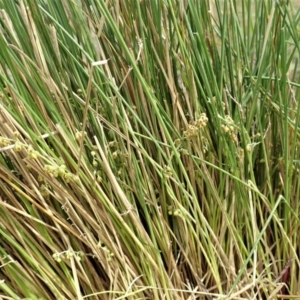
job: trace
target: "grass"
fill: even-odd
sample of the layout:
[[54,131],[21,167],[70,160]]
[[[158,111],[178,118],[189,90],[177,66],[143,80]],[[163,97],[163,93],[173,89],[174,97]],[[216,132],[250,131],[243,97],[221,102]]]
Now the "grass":
[[0,294],[3,299],[167,299],[295,299],[300,295],[299,224],[299,115],[299,12],[287,1],[212,1],[174,0],[140,1],[132,0],[96,1],[92,0],[20,1],[0,1],[1,14],[0,57],[1,118],[0,135],[0,237]]

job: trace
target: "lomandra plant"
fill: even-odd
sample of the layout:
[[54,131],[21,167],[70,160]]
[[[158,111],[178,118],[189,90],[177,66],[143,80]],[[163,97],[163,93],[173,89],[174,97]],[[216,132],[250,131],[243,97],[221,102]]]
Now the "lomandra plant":
[[291,1],[275,1],[141,0],[114,0],[14,1],[2,0],[0,4],[1,11],[0,58],[1,119],[0,130],[0,258],[0,290],[2,299],[209,299],[279,299],[296,297],[300,294],[299,261],[299,79],[299,12]]

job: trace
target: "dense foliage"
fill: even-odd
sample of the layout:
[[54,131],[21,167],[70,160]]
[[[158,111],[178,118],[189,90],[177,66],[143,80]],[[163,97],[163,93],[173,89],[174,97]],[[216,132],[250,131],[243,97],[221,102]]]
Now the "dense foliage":
[[0,293],[3,299],[209,299],[279,299],[288,293],[300,295],[299,174],[299,72],[298,61],[300,50],[299,13],[288,0],[274,1],[143,0],[47,0],[0,0],[0,123],[0,281]]

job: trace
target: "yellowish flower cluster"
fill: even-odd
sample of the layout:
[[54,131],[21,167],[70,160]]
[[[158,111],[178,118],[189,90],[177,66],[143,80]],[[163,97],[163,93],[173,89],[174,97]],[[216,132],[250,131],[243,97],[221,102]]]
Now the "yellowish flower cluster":
[[168,179],[172,177],[173,173],[172,169],[168,166],[165,166],[163,170],[163,174],[164,174],[166,179]]
[[236,143],[238,142],[237,133],[236,127],[234,126],[234,122],[230,116],[228,114],[225,118],[225,124],[222,124],[221,127],[224,133],[225,133],[229,136],[232,141]]
[[189,124],[187,129],[188,130],[184,131],[184,136],[189,139],[190,138],[197,137],[201,129],[207,126],[208,120],[208,119],[205,113],[202,113],[198,119]]
[[44,171],[49,175],[52,177],[56,177],[55,178],[59,177],[63,178],[68,184],[71,181],[78,181],[78,177],[75,175],[67,171],[65,165],[56,166],[52,165],[45,165],[44,167]]
[[50,194],[49,190],[45,184],[42,184],[39,189],[41,194],[44,198],[48,198],[50,195]]
[[179,216],[181,215],[181,211],[178,209],[173,209],[175,208],[171,205],[169,205],[168,208],[168,214],[171,215],[175,216]]
[[83,131],[85,132],[81,131],[79,131],[75,133],[75,137],[77,141],[81,141],[87,134],[87,132]]
[[77,252],[75,252],[71,250],[69,250],[62,252],[58,253],[54,253],[52,256],[55,261],[60,262],[63,260],[69,260],[74,257],[77,261],[81,261],[84,255],[81,251]]
[[[15,152],[19,152],[23,150],[23,149],[27,150],[28,158],[31,159],[37,159],[39,156],[39,152],[32,147],[34,146],[30,145],[24,144],[17,140],[18,141],[15,141],[6,137],[0,136],[0,147],[4,147],[11,146]],[[17,139],[19,135],[18,133],[14,133],[14,134]]]
[[11,143],[10,139],[6,138],[1,136],[0,139],[0,145],[1,147],[5,147],[11,144]]
[[30,159],[37,159],[39,155],[39,152],[33,149],[33,148],[30,144],[30,146],[28,146],[27,150],[29,160]]

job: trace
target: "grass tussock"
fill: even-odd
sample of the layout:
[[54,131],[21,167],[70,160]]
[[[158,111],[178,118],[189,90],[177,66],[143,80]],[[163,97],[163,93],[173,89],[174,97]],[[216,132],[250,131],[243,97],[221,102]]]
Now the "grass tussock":
[[[289,1],[218,1],[198,0],[166,1],[124,0],[4,1],[0,2],[0,147],[0,259],[0,291],[2,299],[175,299],[281,299],[289,294],[300,295],[299,187],[299,115],[299,14]],[[283,271],[288,260],[290,265]]]

